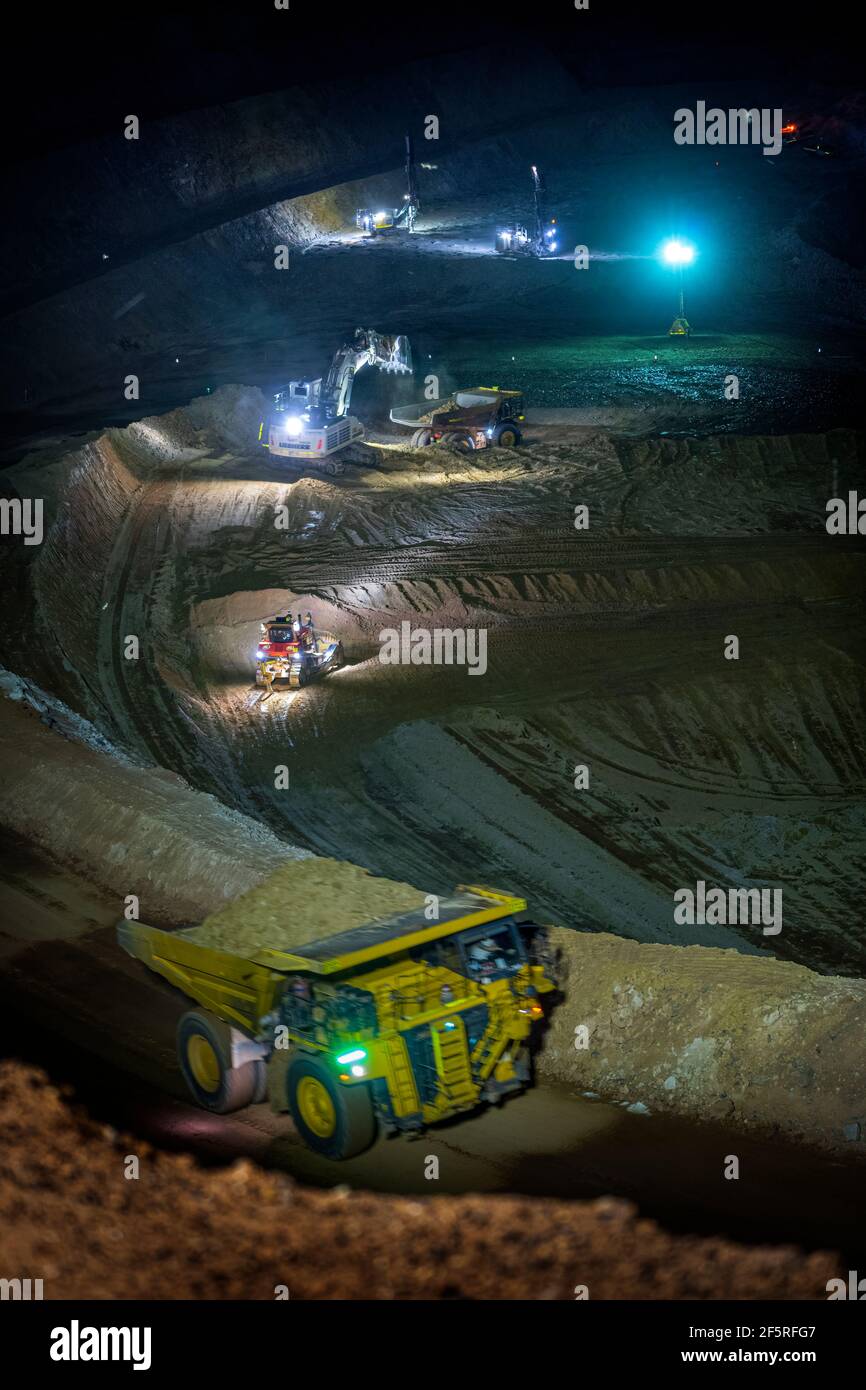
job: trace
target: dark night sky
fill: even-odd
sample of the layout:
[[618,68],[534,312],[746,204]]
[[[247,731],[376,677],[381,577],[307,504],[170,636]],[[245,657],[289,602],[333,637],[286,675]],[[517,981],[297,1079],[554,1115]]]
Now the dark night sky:
[[[114,128],[118,111],[154,117],[303,82],[426,56],[435,63],[436,51],[474,46],[524,32],[548,43],[579,79],[595,87],[738,78],[769,81],[778,78],[857,83],[863,54],[853,38],[851,7],[831,0],[817,8],[736,0],[683,4],[676,0],[591,0],[588,12],[575,13],[573,0],[535,0],[519,9],[485,0],[457,4],[447,0],[385,0],[349,5],[346,0],[292,0],[289,15],[274,10],[272,0],[234,0],[230,3],[71,5],[54,0],[21,13],[19,90],[6,83],[0,96],[7,163]],[[503,74],[503,81],[519,81],[518,71]]]

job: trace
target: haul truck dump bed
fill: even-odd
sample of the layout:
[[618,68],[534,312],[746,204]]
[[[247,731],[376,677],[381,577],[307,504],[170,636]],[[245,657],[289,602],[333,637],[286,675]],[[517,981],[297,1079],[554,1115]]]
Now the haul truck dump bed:
[[274,1110],[288,1110],[309,1146],[330,1158],[347,1158],[369,1146],[379,1127],[387,1131],[416,1129],[524,1087],[530,1079],[528,1044],[533,1024],[543,1015],[538,996],[554,988],[543,934],[525,919],[525,901],[481,887],[461,888],[448,898],[419,897],[418,907],[281,950],[272,918],[259,932],[253,919],[247,931],[239,915],[221,923],[219,914],[200,927],[171,932],[126,920],[118,926],[119,945],[203,1007],[182,1017],[178,1029],[178,1060],[190,1090],[203,1107],[222,1114],[269,1096]]

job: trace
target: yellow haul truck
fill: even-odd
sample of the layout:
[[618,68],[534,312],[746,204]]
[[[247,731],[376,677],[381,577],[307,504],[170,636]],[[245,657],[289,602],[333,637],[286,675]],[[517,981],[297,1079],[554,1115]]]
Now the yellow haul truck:
[[331,1159],[347,1159],[371,1145],[377,1131],[416,1130],[524,1087],[530,1081],[529,1039],[533,1024],[543,1015],[539,996],[555,988],[545,934],[526,920],[524,900],[477,887],[460,888],[449,898],[439,900],[437,921],[425,921],[423,910],[376,921],[290,951],[263,949],[242,957],[195,941],[196,927],[179,934],[124,920],[117,928],[121,946],[204,1007],[181,1018],[177,1035],[179,1066],[198,1104],[223,1114],[269,1097],[273,1110],[289,1112],[308,1146]]

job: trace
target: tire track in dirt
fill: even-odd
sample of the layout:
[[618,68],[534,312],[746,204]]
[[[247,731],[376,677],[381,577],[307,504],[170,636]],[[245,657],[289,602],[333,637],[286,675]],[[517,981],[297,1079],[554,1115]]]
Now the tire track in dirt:
[[[448,580],[493,575],[579,573],[584,571],[613,572],[629,569],[672,569],[716,563],[734,565],[858,554],[866,552],[866,538],[798,534],[773,536],[653,538],[611,537],[591,540],[566,531],[559,534],[542,532],[516,542],[512,533],[490,534],[483,543],[402,546],[398,549],[366,545],[357,559],[344,547],[317,545],[314,560],[307,550],[293,550],[276,542],[256,545],[256,563],[262,570],[262,584],[273,583],[302,592],[334,588],[365,584],[384,584],[440,578]],[[221,568],[216,583],[208,586],[208,597],[215,597],[246,586],[241,574]],[[207,557],[196,557],[196,571],[208,570]]]

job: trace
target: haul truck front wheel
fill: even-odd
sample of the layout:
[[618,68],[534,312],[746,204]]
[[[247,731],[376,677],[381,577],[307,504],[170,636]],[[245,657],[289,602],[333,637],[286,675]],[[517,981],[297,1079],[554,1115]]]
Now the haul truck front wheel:
[[312,1058],[298,1057],[289,1065],[286,1080],[288,1106],[295,1124],[306,1144],[315,1151],[331,1159],[348,1159],[368,1148],[375,1136],[376,1122],[369,1090],[365,1085],[343,1086],[336,1081],[329,1066]]
[[258,1060],[247,1061],[236,1067],[231,1066],[231,1029],[214,1016],[196,1012],[188,1012],[180,1020],[177,1032],[177,1049],[179,1064],[188,1088],[199,1105],[213,1113],[224,1114],[240,1109],[263,1099],[265,1064]]
[[520,430],[513,423],[506,423],[498,426],[495,430],[492,439],[492,443],[499,447],[515,447],[521,443],[522,437]]

